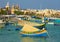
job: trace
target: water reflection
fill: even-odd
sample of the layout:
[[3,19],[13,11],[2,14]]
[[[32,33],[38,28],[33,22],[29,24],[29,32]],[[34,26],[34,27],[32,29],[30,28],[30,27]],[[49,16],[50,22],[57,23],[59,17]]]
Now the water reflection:
[[46,37],[20,37],[20,42],[47,42]]

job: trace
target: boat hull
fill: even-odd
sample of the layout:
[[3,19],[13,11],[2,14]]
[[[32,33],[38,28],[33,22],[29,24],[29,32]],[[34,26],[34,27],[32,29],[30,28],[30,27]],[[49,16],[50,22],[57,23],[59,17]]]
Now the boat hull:
[[25,37],[27,36],[32,37],[43,37],[47,36],[47,33],[41,33],[39,34],[20,34]]

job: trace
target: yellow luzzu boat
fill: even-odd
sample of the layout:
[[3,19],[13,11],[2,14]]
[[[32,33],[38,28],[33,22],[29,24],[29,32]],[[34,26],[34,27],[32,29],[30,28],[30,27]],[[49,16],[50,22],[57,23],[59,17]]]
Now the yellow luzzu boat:
[[34,37],[41,36],[39,37],[43,36],[47,36],[47,30],[44,29],[46,28],[41,29],[41,30],[30,25],[26,24],[25,24],[23,28],[20,30],[20,34],[23,36],[31,36],[33,37],[36,36]]
[[45,24],[43,23],[39,24],[39,23],[32,22],[23,20],[18,20],[18,25],[24,26],[26,24],[33,26],[41,26]]

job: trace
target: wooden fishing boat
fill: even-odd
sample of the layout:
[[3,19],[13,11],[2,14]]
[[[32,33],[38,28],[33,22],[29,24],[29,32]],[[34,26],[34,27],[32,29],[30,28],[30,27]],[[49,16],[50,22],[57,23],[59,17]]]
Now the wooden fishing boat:
[[40,23],[42,24],[34,22],[33,22],[22,20],[18,20],[18,25],[24,26],[26,24],[33,26],[41,26],[45,24],[46,23]]
[[35,35],[35,37],[40,36],[47,36],[47,30],[45,28],[41,29],[41,30],[30,25],[26,24],[25,24],[23,28],[21,29],[20,34],[23,36],[30,36],[34,37]]

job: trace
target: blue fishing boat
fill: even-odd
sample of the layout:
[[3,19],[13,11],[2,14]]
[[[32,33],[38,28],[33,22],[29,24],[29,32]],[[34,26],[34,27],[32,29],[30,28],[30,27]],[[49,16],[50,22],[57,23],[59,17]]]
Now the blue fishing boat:
[[44,28],[40,30],[40,29],[34,27],[27,24],[26,23],[22,29],[21,28],[20,34],[23,36],[28,36],[32,37],[30,36],[35,37],[37,37],[40,36],[38,37],[47,36],[47,30]]

